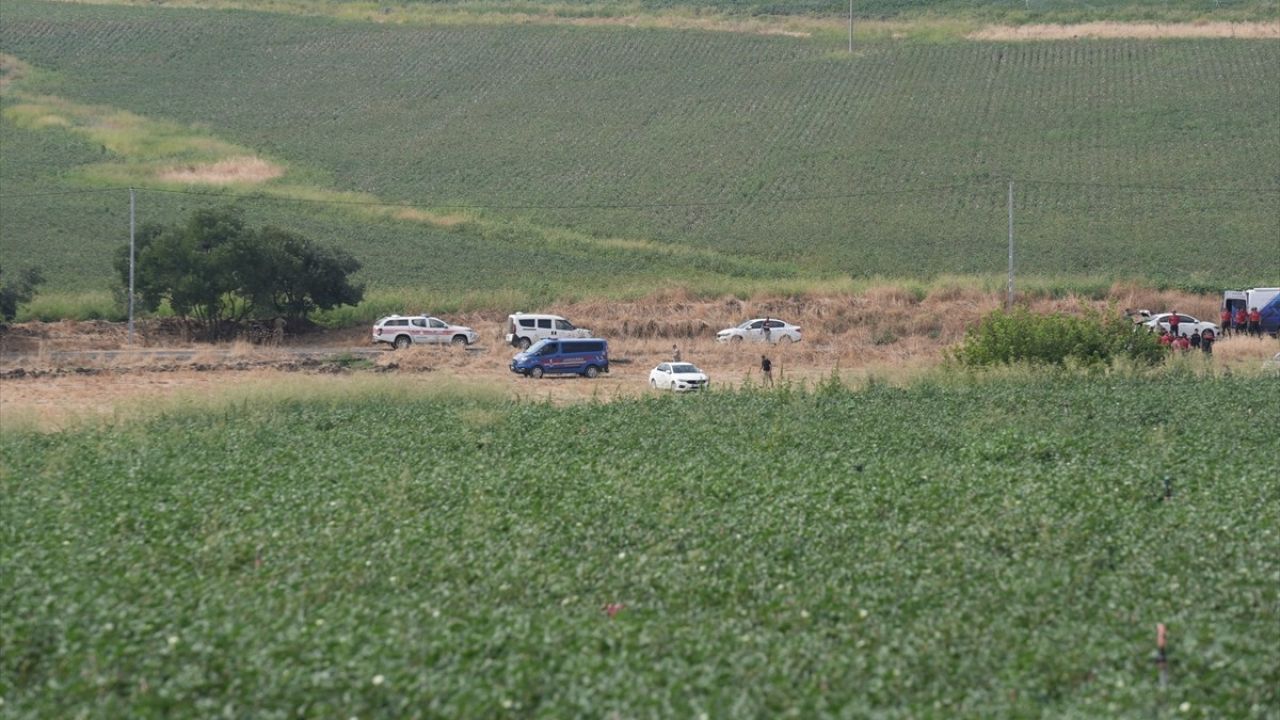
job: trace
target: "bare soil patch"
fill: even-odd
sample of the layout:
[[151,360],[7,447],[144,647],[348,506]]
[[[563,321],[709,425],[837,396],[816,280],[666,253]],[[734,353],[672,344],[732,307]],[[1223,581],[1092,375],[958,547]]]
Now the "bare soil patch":
[[1019,26],[989,26],[968,35],[969,39],[985,41],[1043,41],[1073,39],[1127,39],[1221,38],[1256,39],[1280,39],[1280,22],[1262,22],[1141,23],[1129,22],[1096,22],[1066,25],[1052,24],[1035,24]]

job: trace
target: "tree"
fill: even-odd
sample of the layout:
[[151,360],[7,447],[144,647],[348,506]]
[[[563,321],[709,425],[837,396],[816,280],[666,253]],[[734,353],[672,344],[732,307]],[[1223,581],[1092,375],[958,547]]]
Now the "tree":
[[304,319],[315,309],[330,309],[342,305],[356,305],[363,299],[363,286],[351,283],[350,275],[359,270],[360,264],[352,255],[340,249],[323,247],[304,237],[286,230],[268,226],[253,235],[252,242],[238,244],[239,260],[234,264],[243,270],[239,276],[242,293],[259,312],[282,315],[291,319]]
[[[174,226],[145,225],[135,238],[135,290],[144,308],[153,311],[166,301],[176,314],[198,320],[216,337],[223,322],[284,315],[292,319],[305,319],[311,311],[361,302],[364,288],[351,282],[349,276],[360,269],[360,263],[343,250],[326,248],[290,231],[270,226],[259,230],[246,226],[242,214],[233,207],[196,211],[186,223]],[[116,266],[126,284],[128,279],[128,246],[117,255]]]
[[19,273],[17,278],[8,282],[3,282],[3,274],[0,270],[0,320],[7,322],[13,320],[16,316],[18,306],[29,302],[34,298],[37,287],[45,281],[42,272],[37,267],[29,267]]

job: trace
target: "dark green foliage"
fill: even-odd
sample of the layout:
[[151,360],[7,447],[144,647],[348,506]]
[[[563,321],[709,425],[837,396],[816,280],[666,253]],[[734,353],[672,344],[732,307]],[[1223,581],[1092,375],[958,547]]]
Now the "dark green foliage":
[[8,281],[4,280],[2,271],[0,271],[0,320],[7,322],[13,320],[16,315],[19,306],[32,300],[36,293],[36,288],[46,281],[42,272],[38,267],[28,267],[18,273],[16,278],[11,277]]
[[344,250],[323,247],[295,233],[273,227],[267,227],[253,234],[252,242],[238,245],[236,262],[241,293],[250,298],[254,307],[272,314],[280,314],[292,319],[304,319],[315,309],[331,309],[343,305],[356,305],[363,299],[363,286],[351,283],[350,276],[359,270],[361,264]]
[[[146,225],[136,235],[135,291],[145,309],[154,311],[165,301],[177,315],[193,317],[215,332],[224,320],[236,322],[249,318],[282,315],[292,318],[305,318],[312,310],[358,304],[364,294],[362,286],[352,284],[350,277],[361,265],[345,251],[324,248],[292,232],[273,227],[256,230],[246,225],[241,211],[230,208],[197,210],[183,226]],[[126,288],[129,280],[129,248],[127,244],[118,251],[115,266]]]
[[1151,364],[1161,361],[1167,355],[1154,335],[1115,312],[1088,312],[1081,316],[1062,313],[1038,314],[1021,307],[1010,311],[996,310],[967,331],[964,342],[955,352],[955,358],[965,365],[978,366],[1024,362],[1063,365],[1069,362],[1085,365],[1108,364],[1120,358]]
[[[1273,428],[1262,425],[1280,405],[1280,383],[1239,378],[1085,379],[1047,372],[1026,380],[847,391],[827,382],[820,392],[720,394],[573,406],[381,396],[362,401],[251,403],[208,414],[177,413],[134,428],[0,436],[0,569],[0,689],[10,718],[211,716],[298,717],[804,717],[1114,717],[1265,718],[1280,704],[1280,503]],[[1156,622],[1170,626],[1169,683],[1161,688],[1153,661]],[[601,609],[610,602],[625,606],[612,620]]]

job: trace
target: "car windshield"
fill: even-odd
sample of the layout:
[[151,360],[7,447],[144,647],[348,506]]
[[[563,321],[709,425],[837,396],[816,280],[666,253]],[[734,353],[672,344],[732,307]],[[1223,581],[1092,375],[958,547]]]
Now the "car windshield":
[[671,367],[671,372],[677,374],[686,374],[699,373],[700,371],[692,364],[684,363],[682,364],[673,364]]

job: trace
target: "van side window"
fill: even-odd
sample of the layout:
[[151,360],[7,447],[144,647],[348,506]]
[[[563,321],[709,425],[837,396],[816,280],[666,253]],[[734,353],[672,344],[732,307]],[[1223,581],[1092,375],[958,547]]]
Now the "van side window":
[[553,355],[557,353],[558,349],[558,344],[553,342],[554,343],[549,343],[544,346],[539,353],[540,356],[544,356]]
[[428,322],[429,322],[429,327],[438,329],[447,327],[446,323],[438,319],[434,318],[430,318]]
[[554,321],[555,323],[555,328],[558,330],[571,330],[575,329],[573,325],[567,321],[562,319],[558,319]]
[[412,325],[416,327],[426,327],[427,323],[425,319],[421,318],[415,318],[411,320]]
[[408,321],[404,319],[394,319],[396,320],[391,320],[385,323],[385,326],[394,326],[396,327],[407,326]]
[[520,326],[524,328],[532,328],[535,326],[535,322],[533,319],[523,318],[519,320]]
[[597,341],[574,341],[570,342],[565,342],[561,343],[565,353],[600,353],[604,351],[604,343]]
[[542,329],[551,329],[551,319],[542,318],[537,320],[537,326]]

